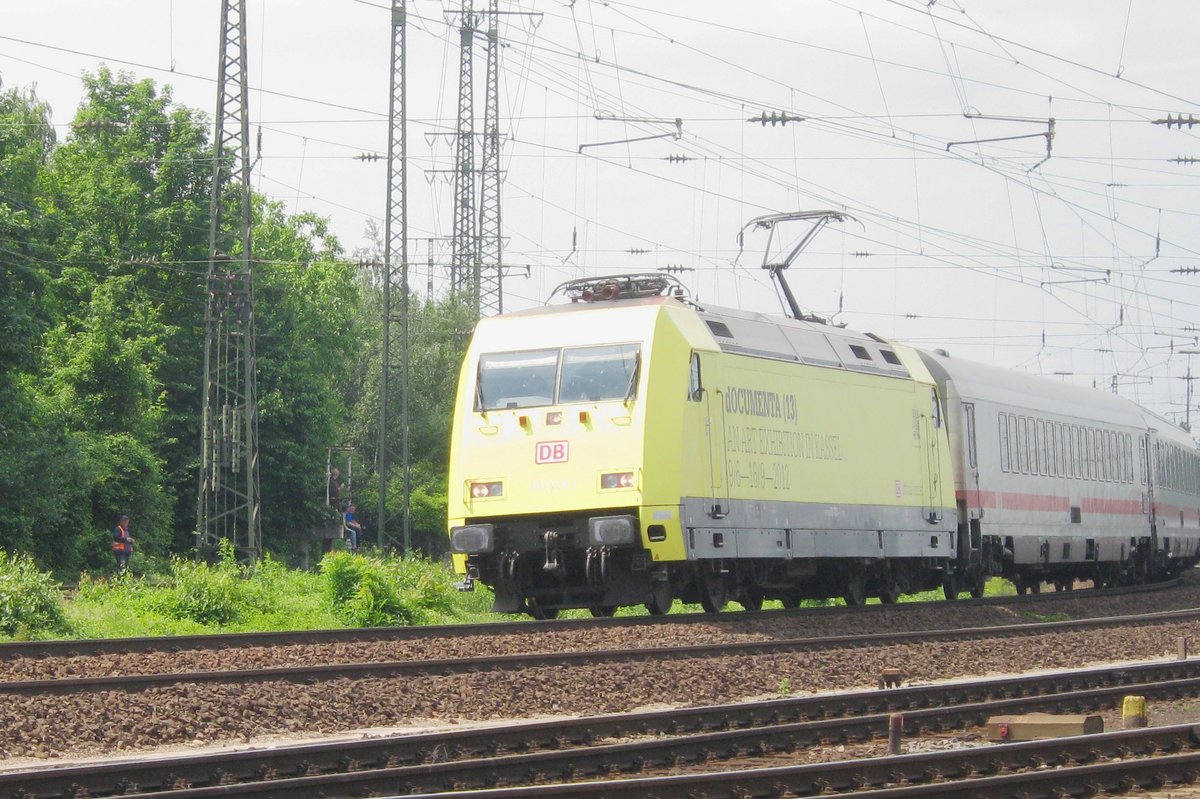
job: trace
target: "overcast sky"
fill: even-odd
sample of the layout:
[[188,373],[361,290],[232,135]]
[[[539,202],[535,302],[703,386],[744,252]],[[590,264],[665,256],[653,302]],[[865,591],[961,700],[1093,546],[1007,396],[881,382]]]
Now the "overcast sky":
[[[1156,119],[1200,113],[1200,61],[1194,39],[1200,7],[1185,0],[935,0],[803,0],[733,3],[710,0],[503,2],[501,26],[505,260],[520,269],[506,282],[506,308],[538,304],[560,281],[584,275],[683,267],[682,279],[701,301],[777,313],[780,303],[761,265],[764,238],[751,236],[739,256],[737,233],[753,216],[831,207],[858,220],[825,229],[789,275],[802,306],[860,330],[1073,382],[1118,391],[1182,422],[1189,355],[1200,327],[1200,274],[1172,271],[1200,266],[1200,166],[1169,160],[1200,156],[1200,130],[1152,124]],[[353,156],[386,152],[390,5],[384,0],[248,0],[252,125],[262,129],[262,155],[254,176],[255,188],[295,209],[327,215],[348,251],[371,246],[364,230],[385,213],[386,165]],[[37,85],[65,139],[82,90],[79,75],[102,64],[171,85],[175,101],[213,113],[220,2],[212,0],[3,0],[0,75],[6,87]],[[410,229],[415,288],[425,291],[429,237],[433,238],[433,291],[444,291],[453,192],[444,172],[454,166],[451,138],[457,112],[459,3],[409,2]],[[483,35],[475,50],[477,130],[483,128]],[[783,126],[749,122],[766,111],[805,118]],[[678,117],[682,136],[603,144],[674,133]]]

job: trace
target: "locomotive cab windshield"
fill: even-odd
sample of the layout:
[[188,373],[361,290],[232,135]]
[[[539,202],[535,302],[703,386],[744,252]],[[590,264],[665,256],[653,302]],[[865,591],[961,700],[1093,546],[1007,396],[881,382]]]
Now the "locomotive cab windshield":
[[476,412],[552,405],[632,399],[635,395],[640,367],[640,345],[635,343],[481,354],[477,373]]

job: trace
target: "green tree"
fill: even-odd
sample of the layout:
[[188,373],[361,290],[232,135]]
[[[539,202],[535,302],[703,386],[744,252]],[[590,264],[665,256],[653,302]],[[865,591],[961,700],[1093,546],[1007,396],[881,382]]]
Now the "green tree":
[[341,393],[361,355],[357,308],[359,300],[353,265],[341,258],[341,246],[329,231],[327,221],[312,214],[287,215],[282,204],[255,199],[254,253],[256,265],[255,293],[258,347],[259,444],[265,544],[275,549],[286,548],[316,523],[324,496],[325,447],[338,444],[347,413]]
[[[147,386],[162,393],[151,419],[133,419],[120,407],[134,402],[129,386],[108,379],[98,384],[102,396],[86,401],[104,419],[64,402],[68,397],[78,401],[85,395],[73,390],[56,400],[75,430],[129,434],[149,460],[162,465],[151,471],[166,498],[194,496],[199,443],[199,410],[203,347],[204,279],[208,248],[208,216],[212,158],[203,114],[173,103],[170,89],[104,69],[84,77],[85,97],[76,115],[69,141],[55,150],[41,181],[42,237],[55,266],[49,288],[59,325],[56,335],[59,342],[77,335],[126,362],[139,361],[145,374],[128,367],[116,373],[141,390]],[[128,504],[129,513],[140,515],[139,543],[172,542],[178,550],[191,545],[195,506],[189,501],[172,503],[174,516],[161,519],[157,511]],[[113,333],[130,344],[126,349],[99,340],[94,321],[100,307],[111,302]],[[124,280],[119,291],[96,299],[97,288],[112,280]],[[71,364],[55,363],[59,377],[71,377]],[[113,520],[96,517],[92,527],[108,527]],[[127,497],[151,495],[147,485]],[[117,485],[102,475],[93,476],[109,485]]]
[[[410,372],[409,417],[412,487],[410,502],[410,520],[414,547],[432,556],[446,550],[446,477],[448,466],[450,431],[459,368],[474,326],[475,312],[461,297],[427,301],[411,297],[409,309],[409,362]],[[382,313],[377,284],[366,285],[361,308],[370,348],[359,376],[362,388],[348,400],[354,406],[348,437],[360,451],[374,455],[377,448],[380,381],[379,323]],[[390,382],[391,398],[388,437],[393,466],[386,503],[388,511],[390,544],[400,544],[400,518],[403,507],[403,482],[398,455],[401,451],[400,384],[398,377]],[[362,477],[359,506],[372,529],[377,525],[377,473]]]
[[0,548],[25,551],[52,545],[54,531],[62,524],[71,524],[81,493],[80,454],[51,422],[33,386],[39,365],[37,344],[50,319],[50,308],[45,301],[45,289],[52,272],[36,235],[42,219],[37,199],[37,185],[56,142],[47,107],[33,92],[8,89],[0,92],[0,510],[5,521],[0,527]]

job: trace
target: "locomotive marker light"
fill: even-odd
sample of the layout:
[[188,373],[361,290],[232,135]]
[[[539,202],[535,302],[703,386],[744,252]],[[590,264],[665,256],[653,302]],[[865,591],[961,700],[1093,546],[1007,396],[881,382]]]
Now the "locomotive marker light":
[[635,474],[631,471],[625,471],[623,472],[606,473],[601,475],[600,484],[601,489],[628,489],[636,487]]
[[476,499],[498,498],[503,496],[503,483],[499,481],[495,481],[481,482],[472,482],[468,485],[471,498]]

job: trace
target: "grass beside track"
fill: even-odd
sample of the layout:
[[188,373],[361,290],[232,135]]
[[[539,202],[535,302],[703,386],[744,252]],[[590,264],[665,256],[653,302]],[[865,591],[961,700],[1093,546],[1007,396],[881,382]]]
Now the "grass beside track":
[[[48,576],[31,571],[28,564],[5,571],[15,560],[0,560],[0,641],[66,638],[110,638],[248,632],[511,621],[513,616],[490,613],[491,592],[481,585],[472,593],[459,592],[453,585],[457,578],[443,562],[368,552],[357,554],[339,551],[328,553],[314,572],[290,569],[270,559],[251,567],[237,564],[230,549],[214,565],[176,559],[165,563],[135,562],[133,573],[118,577],[82,575],[76,588],[62,596],[56,591],[41,601],[55,603],[59,610],[41,616],[25,612],[6,621],[5,587],[15,607],[34,593],[58,588]],[[987,595],[1014,594],[1011,584],[995,578],[987,586]],[[902,597],[901,602],[941,599],[940,590]],[[617,616],[640,616],[648,613],[640,606],[619,609]],[[700,613],[700,606],[676,603],[672,613]],[[589,618],[586,610],[565,611],[560,618]],[[841,599],[807,603],[815,606],[844,604]]]

